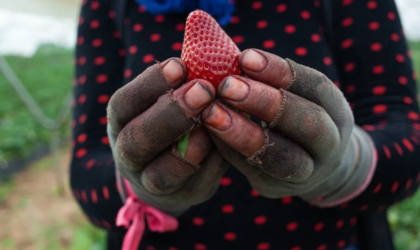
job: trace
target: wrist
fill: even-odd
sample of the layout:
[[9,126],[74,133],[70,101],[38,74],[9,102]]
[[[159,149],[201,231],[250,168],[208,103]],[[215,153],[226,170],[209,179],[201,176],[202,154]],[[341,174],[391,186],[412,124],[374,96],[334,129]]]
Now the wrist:
[[331,176],[331,177],[315,188],[308,193],[301,196],[301,198],[310,203],[316,206],[323,207],[332,207],[347,202],[356,197],[363,192],[371,181],[376,165],[376,151],[373,143],[369,135],[359,127],[355,126],[352,135],[351,140],[340,165]]

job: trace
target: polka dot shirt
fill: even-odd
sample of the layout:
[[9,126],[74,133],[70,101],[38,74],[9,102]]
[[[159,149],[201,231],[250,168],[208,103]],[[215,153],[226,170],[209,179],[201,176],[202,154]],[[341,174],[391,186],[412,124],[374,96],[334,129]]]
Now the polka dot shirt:
[[[195,206],[178,218],[180,225],[176,232],[154,233],[147,231],[140,246],[141,250],[222,250],[227,249],[256,250],[326,250],[341,249],[358,242],[357,233],[359,215],[368,212],[381,211],[413,194],[420,182],[420,125],[416,84],[417,75],[413,71],[412,61],[395,3],[391,0],[335,0],[333,12],[333,43],[329,44],[326,39],[323,9],[320,0],[297,0],[265,1],[241,0],[236,2],[236,10],[228,24],[224,28],[241,50],[248,48],[259,48],[316,69],[327,75],[343,92],[351,106],[357,124],[365,129],[373,139],[379,160],[375,174],[368,188],[360,195],[349,202],[332,208],[323,209],[312,206],[295,197],[287,197],[280,199],[266,199],[251,188],[245,177],[232,166],[221,180],[219,190],[208,202]],[[73,128],[71,175],[71,186],[75,198],[92,223],[108,230],[113,234],[124,234],[124,229],[115,226],[115,218],[122,204],[115,178],[115,169],[106,132],[106,107],[110,97],[117,89],[130,81],[157,60],[162,61],[170,57],[180,57],[187,14],[151,15],[133,0],[129,0],[122,30],[116,28],[115,19],[118,14],[114,8],[114,1],[84,0],[81,8],[76,49],[72,130]]]

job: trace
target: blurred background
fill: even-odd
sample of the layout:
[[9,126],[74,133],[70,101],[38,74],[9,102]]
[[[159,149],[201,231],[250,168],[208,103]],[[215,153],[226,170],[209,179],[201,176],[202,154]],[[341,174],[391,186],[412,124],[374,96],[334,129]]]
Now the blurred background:
[[[71,101],[71,89],[73,73],[73,57],[80,0],[0,0],[0,250],[62,250],[66,249],[83,250],[104,250],[104,232],[90,225],[71,196],[68,181],[70,126],[70,117],[68,112]],[[409,199],[392,207],[388,213],[396,245],[398,250],[420,250],[420,193],[418,192]],[[420,0],[397,0],[406,35],[409,39],[416,70],[420,75]],[[20,97],[30,101],[25,104]]]

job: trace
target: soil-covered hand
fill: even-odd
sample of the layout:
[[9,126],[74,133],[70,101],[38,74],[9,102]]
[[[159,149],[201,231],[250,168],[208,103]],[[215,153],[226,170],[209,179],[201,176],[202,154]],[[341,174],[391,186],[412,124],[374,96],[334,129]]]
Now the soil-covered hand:
[[[203,109],[215,100],[216,90],[207,80],[199,79],[186,83],[186,65],[180,58],[171,58],[162,63],[158,63],[148,68],[131,82],[118,90],[111,98],[107,109],[108,123],[108,132],[116,166],[121,175],[129,181],[136,192],[156,204],[160,204],[164,206],[185,207],[201,203],[209,199],[216,192],[220,179],[229,165],[216,150],[205,127],[200,125],[198,117]],[[189,131],[188,146],[182,156],[176,145],[177,140]]]
[[[323,183],[339,171],[349,172],[350,168],[339,168],[349,144],[354,124],[352,112],[341,91],[323,74],[313,69],[260,50],[250,50],[243,51],[239,58],[240,69],[247,77],[231,76],[224,79],[218,87],[218,93],[221,98],[205,109],[202,114],[202,119],[221,155],[246,176],[251,184],[261,195],[272,198],[304,194]],[[233,109],[239,110],[263,121],[269,126],[262,127]],[[338,176],[332,186],[324,189],[329,191],[345,179]]]

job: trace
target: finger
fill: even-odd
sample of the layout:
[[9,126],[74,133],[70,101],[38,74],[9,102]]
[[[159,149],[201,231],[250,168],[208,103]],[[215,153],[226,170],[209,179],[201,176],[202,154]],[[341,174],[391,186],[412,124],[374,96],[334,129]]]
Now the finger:
[[204,108],[214,100],[215,90],[210,82],[203,80],[194,80],[184,85],[172,93],[170,92],[160,97],[156,103],[143,113],[136,117],[122,129],[118,137],[116,145],[116,150],[119,155],[126,166],[134,170],[141,170],[147,162],[153,158],[164,149],[181,137],[185,132],[191,130],[197,121],[197,117]]
[[207,129],[212,133],[219,137],[234,149],[238,151],[245,156],[249,157],[262,148],[265,142],[263,129],[259,126],[233,110],[224,105],[220,102],[217,101],[202,111],[202,119]]
[[292,182],[300,182],[308,178],[314,172],[314,162],[308,153],[298,145],[289,139],[278,134],[265,130],[266,142],[263,148],[262,148],[250,157],[246,157],[241,154],[216,135],[211,134],[212,140],[220,153],[224,157],[243,174],[247,177],[249,181],[260,181],[262,175],[267,175],[277,180],[284,180]]
[[213,145],[210,138],[203,126],[192,130],[190,136],[185,157],[181,157],[176,146],[167,149],[163,154],[159,155],[146,166],[142,175],[142,183],[148,192],[155,194],[166,194],[171,193],[178,189],[186,183],[188,179],[200,169],[200,164],[207,155]]
[[316,159],[322,158],[329,154],[339,145],[340,139],[336,126],[330,117],[323,108],[303,98],[281,89],[280,91],[270,86],[248,78],[237,76],[231,76],[222,81],[218,89],[223,101],[228,104],[264,121],[268,123],[270,129],[273,129],[293,140],[303,147]]
[[256,49],[250,49],[243,52],[239,57],[241,70],[252,79],[265,83],[275,88],[283,88],[320,106],[329,114],[343,136],[348,136],[351,130],[349,128],[353,122],[353,116],[344,114],[351,114],[351,110],[342,93],[324,74],[311,68],[298,64],[289,59],[284,59],[276,55]]
[[[162,204],[176,204],[177,206],[185,204],[188,205],[194,205],[199,204],[209,199],[216,191],[219,185],[220,180],[226,171],[229,165],[214,148],[208,154],[203,160],[200,165],[200,169],[193,174],[189,176],[188,180],[179,188],[173,192],[169,193],[155,194],[150,193],[154,200]],[[136,189],[148,192],[144,185],[140,182],[135,180],[141,180],[141,172],[133,172],[133,175],[128,175],[132,180],[128,179],[133,185],[133,189]],[[136,176],[136,178],[132,178],[132,176]]]
[[107,109],[108,115],[108,122],[112,131],[117,134],[120,132],[123,127],[135,117],[143,112],[155,103],[161,95],[165,94],[169,90],[176,87],[186,80],[186,67],[184,62],[178,58],[171,58],[162,63],[158,63],[148,68],[129,83],[118,90],[112,95]]

